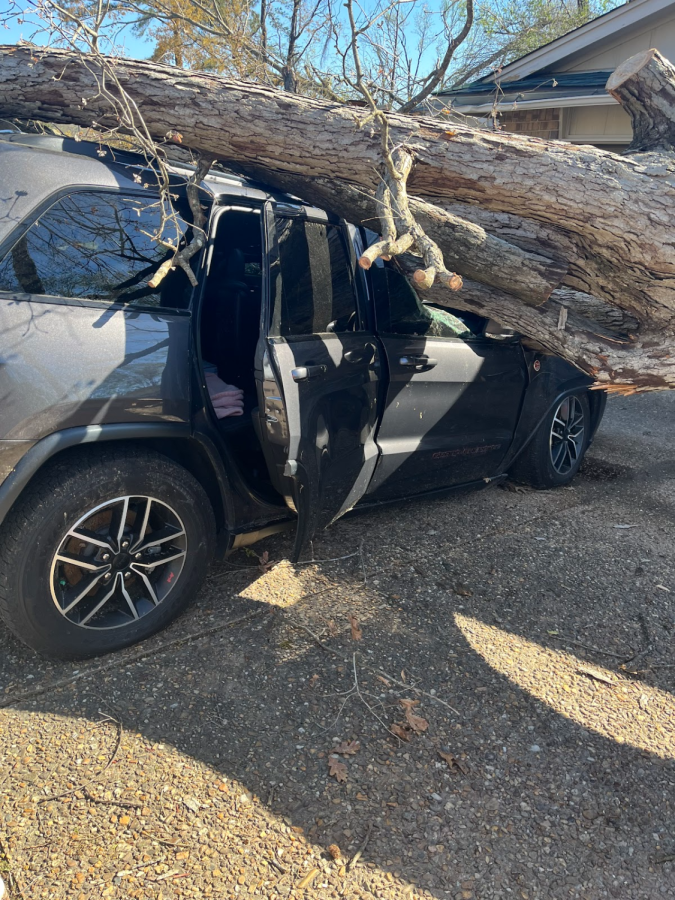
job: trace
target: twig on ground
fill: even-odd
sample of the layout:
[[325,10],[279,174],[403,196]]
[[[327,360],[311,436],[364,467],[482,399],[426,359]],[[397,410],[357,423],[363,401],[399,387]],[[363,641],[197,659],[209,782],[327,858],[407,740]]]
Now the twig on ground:
[[[407,691],[412,691],[429,699],[445,707],[459,717],[459,711],[437,696],[412,685],[406,684],[390,675],[381,668],[374,668],[364,663],[363,668],[370,673],[381,676]],[[350,663],[343,656],[328,646],[313,632],[305,625],[297,621],[289,620],[289,624],[307,633],[314,642],[324,651],[341,660],[346,666]],[[360,699],[384,726],[389,733],[393,734],[377,715],[372,708],[365,700],[358,684],[358,679],[355,671],[355,687]],[[355,689],[351,690],[345,693],[349,696]],[[353,661],[354,667],[356,654],[354,654]]]
[[45,798],[41,798],[37,803],[40,804],[63,798],[77,792],[84,792],[87,787],[99,779],[108,769],[112,764],[120,747],[122,735],[122,726],[121,721],[108,717],[110,720],[115,722],[117,726],[117,734],[114,748],[112,753],[105,766],[94,776],[83,784],[76,786],[58,794],[49,796]]
[[324,651],[340,658],[340,654],[322,642],[320,638],[306,626],[302,623],[290,621],[290,625],[307,633],[316,644]]
[[123,808],[135,809],[137,810],[143,808],[143,804],[140,804],[126,801],[101,799],[94,796],[90,793],[88,789],[81,789],[86,799],[91,802],[102,805],[115,806]]
[[400,741],[400,738],[395,734],[367,701],[360,688],[357,671],[356,662],[356,652],[353,653],[352,661],[354,680],[354,685],[353,690],[367,709],[374,717],[385,729],[387,732]]
[[26,896],[23,890],[22,884],[18,875],[14,872],[8,847],[3,841],[0,837],[0,855],[4,856],[7,863],[8,869],[7,875],[11,887],[17,891],[22,900],[26,900]]
[[316,732],[317,736],[328,732],[333,730],[336,726],[349,699],[349,696],[344,698],[337,715],[331,725],[325,728],[321,728]]
[[319,559],[315,559],[300,561],[294,563],[295,566],[316,564],[340,561],[352,558],[359,555],[361,551],[358,550],[340,557]]
[[159,655],[177,646],[191,643],[205,637],[209,637],[228,628],[269,614],[268,609],[256,609],[251,612],[232,620],[187,635],[183,635],[167,641],[152,649],[145,648],[120,659],[118,653],[114,660],[98,665],[94,665],[75,675],[39,687],[33,690],[14,695],[4,699],[0,703],[0,710],[74,683],[90,675],[97,675],[113,669],[118,670],[134,662]]
[[365,585],[367,582],[367,578],[363,548],[363,538],[360,543],[359,552],[361,560],[362,571],[363,575],[363,584]]
[[[164,857],[159,857],[159,858],[140,863],[130,867],[127,869],[116,872],[114,877],[122,877],[140,869],[155,865],[164,861]],[[89,882],[93,886],[100,886],[107,883],[104,878]]]
[[370,822],[364,839],[356,852],[347,865],[347,869],[352,870],[357,864],[362,855],[365,851],[368,845],[373,828],[373,823]]
[[568,636],[560,634],[561,635],[553,635],[550,637],[559,642],[565,642],[578,647],[603,655],[618,659],[625,660],[625,654],[620,654],[610,651],[603,650],[592,645],[587,645]]
[[285,875],[287,870],[283,866],[278,863],[273,858],[269,857],[266,860],[268,864],[277,870],[281,875]]
[[164,874],[158,876],[151,880],[157,882],[166,880],[170,878],[179,877],[184,877],[185,873],[181,873],[178,869],[172,870]]
[[457,710],[445,701],[435,695],[418,688],[412,685],[407,684],[391,676],[382,669],[372,669],[367,666],[363,666],[366,670],[382,676],[391,682],[403,688],[407,691],[411,691],[424,696],[439,704],[444,706],[454,713],[459,716],[461,714]]

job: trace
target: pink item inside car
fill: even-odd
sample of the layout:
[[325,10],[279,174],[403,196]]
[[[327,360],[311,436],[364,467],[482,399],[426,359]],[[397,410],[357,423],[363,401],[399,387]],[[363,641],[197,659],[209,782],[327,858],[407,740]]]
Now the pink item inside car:
[[206,372],[205,377],[208,391],[216,416],[220,419],[232,416],[239,416],[244,414],[244,394],[242,390],[233,385],[227,384],[214,373]]

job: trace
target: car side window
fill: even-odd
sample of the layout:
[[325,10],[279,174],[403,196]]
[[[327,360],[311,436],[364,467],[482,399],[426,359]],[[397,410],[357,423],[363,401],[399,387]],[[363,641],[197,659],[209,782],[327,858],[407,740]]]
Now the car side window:
[[271,265],[272,318],[271,334],[283,336],[301,336],[319,333],[353,331],[358,328],[357,302],[351,265],[340,226],[287,217],[277,217],[276,222],[278,257]]
[[[81,191],[65,196],[46,210],[11,249],[0,265],[0,291],[16,292],[119,303],[131,306],[184,309],[189,306],[192,288],[184,270],[173,268],[156,284],[149,284],[164,262],[172,258],[174,252],[154,239],[163,230],[159,204],[154,197],[127,196],[110,192]],[[183,244],[190,238],[188,225],[176,215],[166,223],[161,237],[175,245],[177,237]]]
[[415,336],[423,336],[449,338],[471,337],[471,329],[453,312],[423,303],[402,272],[393,267],[376,263],[370,270],[375,302],[378,327],[380,333]]

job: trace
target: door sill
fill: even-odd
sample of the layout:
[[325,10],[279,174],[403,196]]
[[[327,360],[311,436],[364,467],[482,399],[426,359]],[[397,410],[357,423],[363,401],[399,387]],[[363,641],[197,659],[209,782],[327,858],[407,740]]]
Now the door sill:
[[459,490],[465,490],[482,489],[503,482],[509,476],[505,473],[491,477],[441,488],[433,489],[419,493],[381,500],[370,500],[362,501],[344,516],[348,516],[382,507],[400,503],[406,503],[418,500],[445,496]]

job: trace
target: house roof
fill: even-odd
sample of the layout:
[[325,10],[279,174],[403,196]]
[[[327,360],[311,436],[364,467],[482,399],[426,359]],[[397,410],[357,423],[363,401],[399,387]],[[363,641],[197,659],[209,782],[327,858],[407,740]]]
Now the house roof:
[[[500,84],[498,100],[500,105],[516,102],[526,102],[551,100],[556,105],[559,98],[598,96],[605,96],[605,85],[611,73],[611,69],[602,71],[557,73],[553,75],[537,74]],[[484,80],[467,85],[455,90],[437,92],[439,97],[451,97],[453,107],[482,105],[494,99],[496,87],[493,82]]]
[[[637,25],[644,26],[649,18],[658,18],[660,14],[675,6],[675,0],[629,0],[622,5],[569,32],[503,67],[499,75],[500,83],[514,81],[545,70],[551,70],[568,58],[584,51],[594,44],[598,44],[617,37],[623,31]],[[491,74],[482,80],[492,84],[496,76]]]

